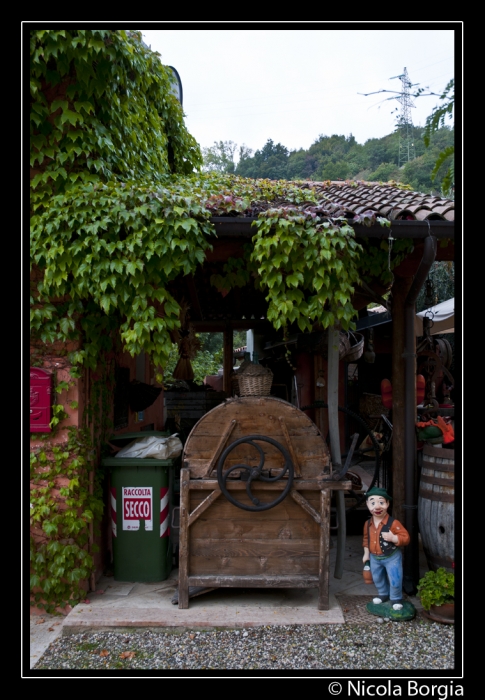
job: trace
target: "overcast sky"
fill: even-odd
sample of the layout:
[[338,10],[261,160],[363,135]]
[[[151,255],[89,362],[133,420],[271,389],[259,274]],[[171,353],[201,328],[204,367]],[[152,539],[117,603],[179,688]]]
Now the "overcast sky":
[[[427,29],[425,25],[396,25],[396,29],[357,28],[354,22],[349,29],[328,29],[328,23],[317,29],[280,28],[249,28],[235,24],[233,28],[212,28],[169,29],[142,29],[145,42],[161,55],[162,63],[176,67],[181,79],[186,126],[202,147],[212,146],[215,141],[230,140],[256,150],[262,148],[269,138],[291,149],[308,148],[320,135],[353,134],[359,143],[391,133],[395,129],[396,110],[400,105],[389,92],[366,97],[360,94],[384,90],[402,90],[401,80],[392,77],[401,75],[406,67],[411,81],[440,94],[454,74],[454,31],[444,22],[441,29]],[[413,124],[424,125],[427,116],[439,101],[437,97],[422,97],[414,100],[415,108],[411,109]]]

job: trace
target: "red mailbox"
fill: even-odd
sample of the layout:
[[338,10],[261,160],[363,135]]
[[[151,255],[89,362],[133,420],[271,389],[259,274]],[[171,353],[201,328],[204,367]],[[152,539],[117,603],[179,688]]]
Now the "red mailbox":
[[52,389],[52,374],[45,370],[40,368],[30,367],[30,432],[51,432],[50,422],[52,417],[51,399]]

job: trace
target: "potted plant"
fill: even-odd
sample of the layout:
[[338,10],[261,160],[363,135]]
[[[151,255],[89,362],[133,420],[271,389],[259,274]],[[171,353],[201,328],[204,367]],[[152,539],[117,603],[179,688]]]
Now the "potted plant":
[[443,568],[438,568],[437,571],[428,571],[420,580],[417,587],[417,593],[427,617],[439,622],[454,623],[454,573],[449,573]]

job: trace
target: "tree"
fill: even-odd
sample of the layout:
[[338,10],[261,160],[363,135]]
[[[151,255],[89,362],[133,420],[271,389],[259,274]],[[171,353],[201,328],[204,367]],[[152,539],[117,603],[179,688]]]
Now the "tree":
[[[427,119],[423,138],[426,148],[430,146],[432,135],[437,131],[444,126],[446,118],[453,119],[454,104],[455,100],[454,83],[454,79],[451,79],[440,97],[444,104],[435,107]],[[449,193],[453,185],[454,175],[454,144],[448,146],[440,152],[437,159],[431,174],[431,180],[435,179],[442,165],[446,163],[448,167],[441,184],[444,193]]]
[[265,178],[274,180],[285,179],[287,176],[287,167],[289,155],[289,151],[286,147],[279,143],[275,145],[272,139],[268,139],[267,143],[261,150],[257,150],[252,158],[248,157],[240,160],[236,169],[236,174],[244,177],[257,178]]
[[315,155],[311,155],[307,150],[301,149],[290,152],[288,160],[287,169],[287,177],[292,180],[308,180],[315,179],[314,176],[318,169],[319,163],[318,159]]
[[369,179],[372,181],[383,182],[388,182],[391,180],[397,180],[399,177],[399,170],[398,166],[394,163],[381,163],[376,170],[369,175]]
[[[450,146],[453,147],[454,141],[454,132],[448,127],[443,127],[432,134],[429,143],[429,147],[425,148],[423,154],[408,162],[404,166],[400,171],[399,178],[401,182],[411,185],[415,190],[439,195],[443,187],[443,181],[447,174],[448,168],[447,164],[443,161],[436,169],[436,165],[441,152],[445,152]],[[420,141],[424,149],[424,143],[422,139]],[[432,174],[434,170],[436,171],[434,177]]]
[[[200,349],[191,361],[191,365],[194,373],[193,383],[200,385],[204,385],[204,377],[217,374],[219,368],[222,364],[223,353],[221,344],[221,348],[217,351],[213,353],[206,349]],[[164,384],[169,384],[174,381],[173,374],[178,361],[180,358],[178,345],[173,343],[169,358],[164,370]]]
[[326,163],[320,172],[320,179],[325,180],[343,180],[348,178],[350,171],[348,163],[344,159],[336,160],[332,160]]
[[234,155],[238,145],[232,141],[220,141],[218,142],[214,142],[214,146],[202,149],[204,163],[202,169],[205,171],[212,171],[230,173],[234,173],[235,169]]

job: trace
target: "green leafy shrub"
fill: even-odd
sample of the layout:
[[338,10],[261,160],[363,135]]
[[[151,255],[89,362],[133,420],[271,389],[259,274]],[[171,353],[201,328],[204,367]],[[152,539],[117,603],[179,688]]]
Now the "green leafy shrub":
[[94,570],[93,553],[97,550],[96,545],[89,546],[90,523],[99,523],[103,508],[100,480],[95,480],[92,494],[89,482],[90,459],[90,435],[73,427],[69,431],[69,441],[60,446],[47,443],[30,454],[30,584],[32,595],[31,604],[53,612],[57,606],[74,605],[85,596],[84,583]]
[[432,605],[440,606],[446,603],[454,603],[454,573],[449,573],[443,568],[438,568],[438,571],[428,571],[420,580],[417,587],[418,595],[421,601],[423,607],[427,612]]

